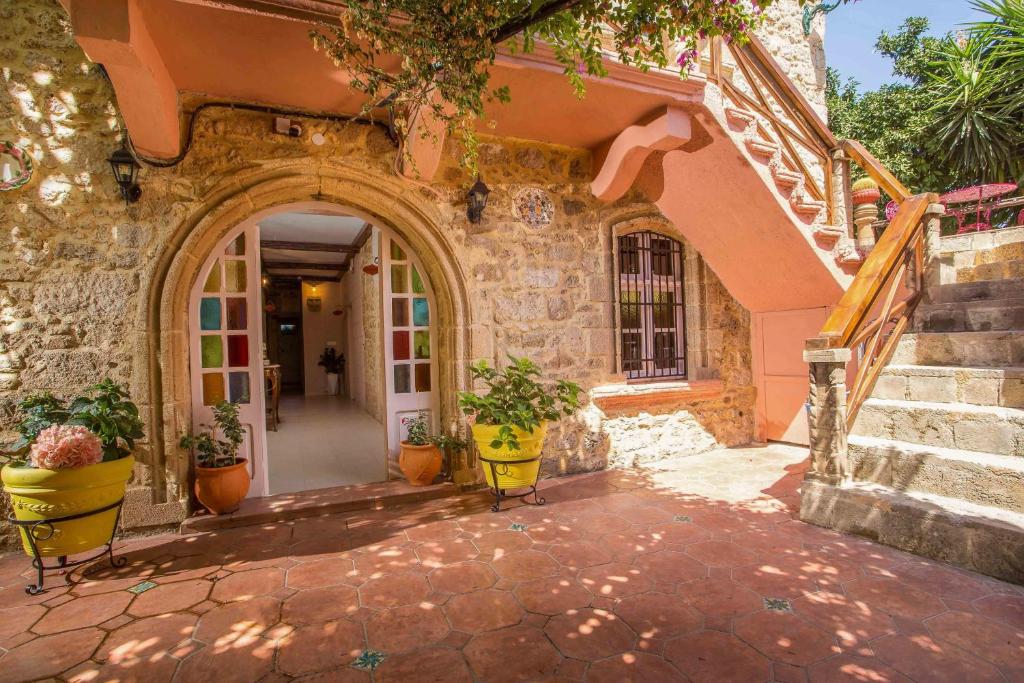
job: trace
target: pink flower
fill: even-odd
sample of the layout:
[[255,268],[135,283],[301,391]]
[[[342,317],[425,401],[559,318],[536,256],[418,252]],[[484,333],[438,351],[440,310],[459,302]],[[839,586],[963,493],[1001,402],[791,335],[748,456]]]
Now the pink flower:
[[87,466],[101,462],[103,456],[101,443],[98,437],[86,428],[81,426],[53,425],[40,432],[31,448],[29,460],[33,467],[44,469],[71,469]]

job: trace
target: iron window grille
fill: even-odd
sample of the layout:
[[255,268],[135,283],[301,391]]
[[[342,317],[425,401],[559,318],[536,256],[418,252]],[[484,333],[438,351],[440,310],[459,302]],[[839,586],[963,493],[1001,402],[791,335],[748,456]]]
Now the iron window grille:
[[654,232],[644,231],[618,237],[619,257],[619,312],[622,370],[630,380],[686,377],[685,308],[684,289],[683,250],[680,242]]

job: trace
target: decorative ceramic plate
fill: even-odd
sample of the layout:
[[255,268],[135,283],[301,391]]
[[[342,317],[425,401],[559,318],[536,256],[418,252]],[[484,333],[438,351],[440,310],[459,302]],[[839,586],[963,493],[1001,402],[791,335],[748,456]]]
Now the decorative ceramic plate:
[[33,170],[32,160],[26,150],[4,140],[0,145],[0,160],[3,176],[0,176],[0,191],[8,191],[17,189],[28,183],[31,178]]
[[543,189],[528,187],[520,190],[514,195],[513,204],[517,217],[532,228],[538,229],[551,223],[554,212],[554,206],[549,196]]

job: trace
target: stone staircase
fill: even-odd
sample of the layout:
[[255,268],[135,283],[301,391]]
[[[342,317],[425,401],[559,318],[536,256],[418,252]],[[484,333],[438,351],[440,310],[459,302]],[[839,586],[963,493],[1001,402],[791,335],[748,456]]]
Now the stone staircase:
[[[903,336],[891,361],[877,381],[872,395],[863,405],[848,441],[853,480],[850,495],[873,496],[891,510],[886,523],[868,531],[888,543],[1005,579],[1024,582],[1024,279],[1016,275],[1014,262],[1024,239],[1015,246],[972,250],[964,267],[956,267],[949,253],[941,255],[940,275],[927,289],[925,299],[916,310],[913,330]],[[977,279],[979,264],[983,273],[994,279]]]

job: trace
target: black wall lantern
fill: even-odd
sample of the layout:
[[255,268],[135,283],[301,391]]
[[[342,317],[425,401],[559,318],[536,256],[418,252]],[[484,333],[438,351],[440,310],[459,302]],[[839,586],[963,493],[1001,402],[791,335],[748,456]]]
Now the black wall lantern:
[[470,222],[475,224],[481,221],[483,212],[486,207],[490,191],[479,176],[476,181],[469,191],[467,195],[468,200],[467,217]]
[[108,160],[123,198],[128,203],[134,203],[140,199],[142,191],[136,180],[140,166],[126,146],[122,146],[122,148],[114,152]]

